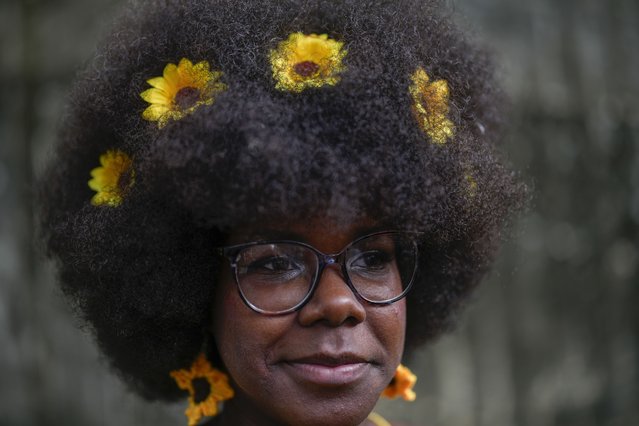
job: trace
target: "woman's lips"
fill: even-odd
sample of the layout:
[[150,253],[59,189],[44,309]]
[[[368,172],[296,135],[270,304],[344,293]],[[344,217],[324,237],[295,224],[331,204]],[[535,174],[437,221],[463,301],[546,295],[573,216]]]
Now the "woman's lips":
[[328,355],[312,355],[314,356],[300,358],[283,362],[282,364],[295,379],[323,386],[342,386],[357,381],[363,376],[369,373],[370,363],[358,356],[346,355],[326,356]]

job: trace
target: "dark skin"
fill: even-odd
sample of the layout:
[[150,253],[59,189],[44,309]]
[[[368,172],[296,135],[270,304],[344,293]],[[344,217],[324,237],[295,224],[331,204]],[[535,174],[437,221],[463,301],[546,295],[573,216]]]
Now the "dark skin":
[[[401,360],[404,344],[406,309],[404,298],[387,306],[371,305],[358,298],[346,284],[337,265],[327,266],[310,301],[296,312],[279,316],[266,316],[253,311],[245,305],[240,297],[229,264],[225,262],[216,292],[211,329],[220,355],[232,379],[235,397],[225,403],[223,412],[214,423],[221,426],[276,425],[352,426],[372,424],[367,418]],[[307,222],[246,228],[232,234],[228,243],[235,244],[258,240],[284,238],[303,241],[326,253],[336,253],[357,237],[378,229],[369,219],[340,226],[332,225],[325,220],[314,219]],[[324,365],[327,359],[330,366]]]

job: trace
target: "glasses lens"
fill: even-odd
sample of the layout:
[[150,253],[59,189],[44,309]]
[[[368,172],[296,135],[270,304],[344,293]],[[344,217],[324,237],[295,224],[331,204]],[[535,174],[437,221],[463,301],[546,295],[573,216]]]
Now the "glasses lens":
[[346,269],[352,284],[363,298],[371,302],[385,302],[390,301],[404,294],[412,282],[416,268],[417,250],[413,239],[406,235],[399,233],[383,233],[364,238],[351,245],[346,254]]
[[236,261],[237,265],[236,270],[239,287],[245,299],[258,310],[269,313],[277,313],[293,308],[301,302],[308,294],[318,268],[317,257],[313,251],[300,245],[284,243],[277,243],[273,244],[259,244],[245,248],[240,252]]

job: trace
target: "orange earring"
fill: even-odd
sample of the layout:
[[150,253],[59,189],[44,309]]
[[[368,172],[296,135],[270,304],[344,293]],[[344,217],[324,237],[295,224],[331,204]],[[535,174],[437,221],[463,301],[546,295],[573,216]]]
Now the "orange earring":
[[212,367],[204,354],[201,352],[192,365],[190,369],[184,369],[172,371],[170,375],[176,382],[179,388],[188,391],[189,395],[189,405],[185,412],[188,419],[188,426],[195,426],[203,416],[214,416],[218,414],[218,403],[222,401],[230,399],[234,396],[234,390],[230,387],[228,376],[220,371]]
[[401,364],[397,368],[397,369],[393,378],[387,387],[383,390],[382,396],[391,399],[399,397],[407,401],[413,401],[417,398],[413,388],[416,382],[417,378],[408,368]]

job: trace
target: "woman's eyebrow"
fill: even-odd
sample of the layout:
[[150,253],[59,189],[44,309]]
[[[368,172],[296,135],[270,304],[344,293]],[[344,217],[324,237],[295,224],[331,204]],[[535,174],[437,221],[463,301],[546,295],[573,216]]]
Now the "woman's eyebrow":
[[[253,229],[247,228],[243,230],[239,230],[235,236],[230,240],[231,244],[241,244],[251,242],[263,241],[286,240],[308,243],[308,240],[300,233],[288,228],[287,229],[273,228],[266,226],[262,228]],[[349,231],[351,241],[369,234],[395,228],[380,224],[362,224]],[[339,225],[339,228],[348,229],[352,224]],[[326,229],[330,229],[330,225],[327,225]]]
[[304,242],[305,240],[302,236],[290,230],[284,230],[270,229],[261,229],[258,231],[249,231],[240,233],[237,237],[232,239],[238,241],[238,243],[246,242],[263,241],[284,240],[288,240]]

